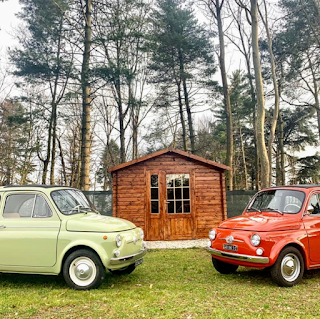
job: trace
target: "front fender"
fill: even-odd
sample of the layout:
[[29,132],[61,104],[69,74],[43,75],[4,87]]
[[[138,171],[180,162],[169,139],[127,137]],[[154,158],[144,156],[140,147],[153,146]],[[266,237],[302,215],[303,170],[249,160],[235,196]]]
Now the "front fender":
[[64,258],[68,252],[76,247],[80,247],[82,248],[87,247],[91,249],[97,253],[100,258],[101,261],[106,268],[106,266],[110,258],[107,253],[105,249],[99,244],[91,240],[87,239],[79,239],[77,240],[73,240],[66,245],[62,247],[58,247],[57,262],[55,266],[55,271],[56,273],[60,273],[63,265],[62,265]]
[[299,249],[304,259],[307,268],[309,263],[307,254],[308,250],[308,240],[307,235],[305,231],[301,231],[298,236],[286,234],[281,240],[277,241],[273,247],[272,248],[270,254],[270,266],[274,264],[276,261],[280,253],[286,246],[290,246],[291,245]]

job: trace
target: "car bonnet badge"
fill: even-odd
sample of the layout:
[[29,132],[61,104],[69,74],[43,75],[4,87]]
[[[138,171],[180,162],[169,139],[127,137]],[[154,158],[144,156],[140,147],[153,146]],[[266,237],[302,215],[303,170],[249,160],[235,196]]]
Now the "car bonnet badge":
[[232,244],[234,240],[234,237],[230,235],[231,236],[227,236],[226,241],[228,244]]

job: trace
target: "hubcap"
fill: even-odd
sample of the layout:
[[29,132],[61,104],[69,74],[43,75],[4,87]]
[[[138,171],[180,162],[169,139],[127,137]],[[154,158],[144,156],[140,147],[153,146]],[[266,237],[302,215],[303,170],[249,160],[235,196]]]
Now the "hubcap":
[[70,265],[69,270],[69,274],[71,279],[76,285],[81,286],[86,286],[92,283],[94,280],[96,276],[96,267],[94,263],[90,258],[86,257],[77,257]]
[[291,253],[288,253],[283,259],[281,263],[281,273],[284,279],[288,281],[288,282],[292,282],[296,280],[298,277],[300,273],[301,266],[300,265],[300,261],[295,254]]

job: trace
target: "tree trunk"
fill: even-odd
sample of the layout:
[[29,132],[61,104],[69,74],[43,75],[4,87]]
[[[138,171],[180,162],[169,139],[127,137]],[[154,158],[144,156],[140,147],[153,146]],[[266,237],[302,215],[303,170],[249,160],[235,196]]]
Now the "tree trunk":
[[216,2],[215,6],[216,8],[216,17],[218,25],[219,43],[220,49],[219,58],[219,62],[220,68],[223,87],[224,98],[224,102],[226,115],[227,139],[227,147],[226,164],[231,167],[231,170],[226,172],[227,178],[227,185],[229,190],[233,190],[233,156],[234,150],[233,152],[234,147],[233,142],[233,128],[232,109],[230,99],[230,94],[228,85],[226,69],[225,62],[225,52],[224,33],[222,23],[222,19],[221,15],[222,5],[219,0],[215,0]]
[[91,28],[92,24],[92,0],[85,0],[85,6],[86,10],[85,13],[85,28],[84,49],[82,67],[81,77],[82,95],[82,115],[81,158],[80,188],[85,191],[89,190],[90,186],[90,166],[91,138],[90,134],[91,106],[91,89],[89,79],[89,70],[90,56],[92,37],[92,32]]
[[242,160],[243,166],[244,172],[243,170],[244,182],[244,189],[247,190],[248,188],[248,182],[247,175],[248,177],[247,168],[245,152],[245,149],[243,140],[241,126],[239,122],[239,128],[240,142],[241,146]]
[[53,185],[55,184],[54,179],[55,162],[56,150],[56,142],[57,120],[57,93],[58,83],[60,71],[60,63],[61,41],[61,36],[63,20],[63,17],[61,17],[59,29],[59,36],[57,46],[57,51],[56,58],[58,62],[57,67],[54,84],[53,95],[52,100],[53,98],[52,116],[53,114],[52,140],[51,161],[50,180],[50,184]]
[[278,124],[279,138],[278,136],[279,142],[278,140],[279,145],[278,149],[279,155],[279,181],[281,185],[285,185],[285,162],[284,143],[284,123],[283,123],[281,114],[279,114],[278,120]]
[[54,101],[52,101],[52,107],[49,124],[48,132],[47,145],[46,158],[44,159],[41,158],[39,154],[38,155],[39,159],[43,162],[42,183],[44,185],[46,184],[48,168],[49,166],[51,150],[52,132],[53,120],[54,114],[53,116],[54,110]]
[[182,101],[181,92],[181,83],[180,81],[177,85],[178,98],[179,110],[180,118],[182,129],[182,133],[183,147],[185,152],[187,152],[187,135],[185,123],[184,117],[184,113]]
[[272,77],[273,86],[274,90],[275,100],[273,115],[271,123],[271,127],[270,132],[268,143],[268,149],[269,171],[269,185],[271,185],[272,179],[272,158],[273,144],[275,137],[275,133],[276,129],[279,110],[280,98],[279,89],[277,81],[276,68],[275,58],[273,52],[273,46],[272,39],[269,28],[268,19],[267,8],[266,1],[264,0],[264,6],[265,14],[264,18],[260,11],[260,15],[264,24],[267,36],[268,49],[270,57],[270,61]]
[[187,88],[186,77],[184,69],[184,61],[183,56],[181,50],[179,50],[179,54],[180,72],[180,78],[182,81],[185,105],[187,114],[187,118],[189,131],[189,136],[191,149],[191,153],[194,154],[195,152],[195,135],[193,125],[192,115],[190,106],[189,101],[189,94]]
[[257,0],[251,0],[251,17],[252,21],[251,25],[252,29],[252,39],[253,61],[255,73],[256,90],[257,100],[257,117],[256,121],[257,143],[257,149],[259,157],[261,168],[261,187],[264,188],[269,186],[269,179],[270,169],[268,155],[266,146],[265,141],[265,134],[264,130],[265,120],[265,105],[264,94],[263,81],[262,76],[261,69],[258,32],[258,27]]
[[57,139],[58,143],[58,145],[60,153],[61,163],[62,169],[62,173],[64,181],[64,185],[67,185],[67,183],[66,169],[63,153],[62,147],[60,139]]

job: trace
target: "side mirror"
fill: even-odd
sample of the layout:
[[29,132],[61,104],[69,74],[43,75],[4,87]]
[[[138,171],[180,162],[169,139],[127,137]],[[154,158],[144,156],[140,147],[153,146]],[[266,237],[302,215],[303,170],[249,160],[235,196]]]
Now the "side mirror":
[[307,212],[310,214],[312,214],[314,211],[314,207],[311,205],[310,204],[307,208]]

